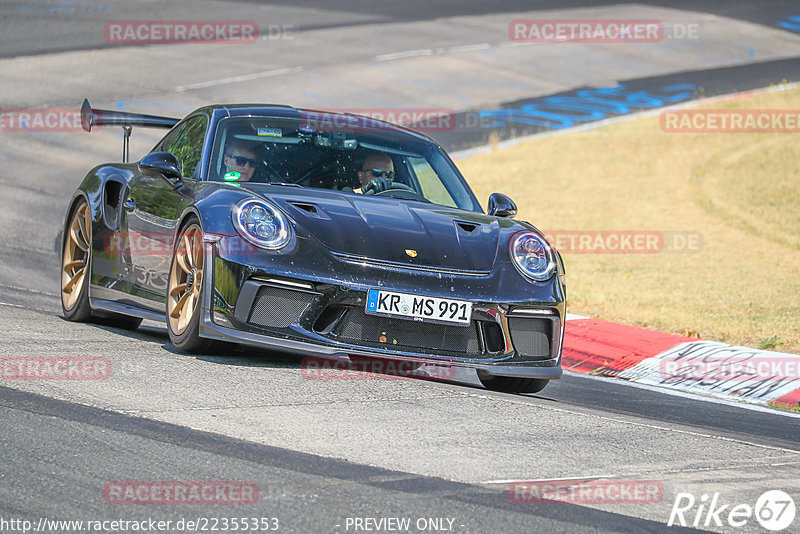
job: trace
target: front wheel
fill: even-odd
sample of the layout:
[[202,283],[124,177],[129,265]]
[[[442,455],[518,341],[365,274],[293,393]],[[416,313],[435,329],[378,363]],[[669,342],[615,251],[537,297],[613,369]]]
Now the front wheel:
[[202,231],[197,220],[193,218],[180,232],[174,249],[170,271],[166,306],[167,326],[170,339],[174,346],[183,351],[194,353],[210,352],[219,349],[220,343],[199,336],[199,324],[202,313],[201,298],[205,275]]
[[487,373],[479,371],[478,374],[479,379],[486,389],[502,392],[513,393],[537,393],[543,390],[549,382],[549,379],[522,378],[514,377],[497,376]]

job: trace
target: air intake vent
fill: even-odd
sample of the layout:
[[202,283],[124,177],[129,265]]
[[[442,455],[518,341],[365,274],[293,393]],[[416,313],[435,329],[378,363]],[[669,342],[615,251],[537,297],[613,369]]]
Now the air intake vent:
[[551,341],[553,321],[549,319],[509,317],[508,322],[513,344],[515,348],[521,355],[531,357],[549,357],[551,352]]
[[403,350],[413,352],[425,352],[432,351],[439,352],[462,353],[478,355],[480,350],[475,322],[469,327],[462,327],[396,319],[366,314],[362,309],[351,308],[335,329],[339,340],[357,343],[363,342],[375,346],[382,346],[388,349]]
[[299,321],[300,316],[304,312],[315,295],[311,293],[291,290],[268,286],[263,286],[259,290],[251,311],[250,317],[248,322],[255,325],[272,328],[284,328]]

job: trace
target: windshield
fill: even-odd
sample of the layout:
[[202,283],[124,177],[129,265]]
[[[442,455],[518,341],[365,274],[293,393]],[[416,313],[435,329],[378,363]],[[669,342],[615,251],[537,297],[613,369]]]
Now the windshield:
[[[376,128],[358,127],[334,128],[332,124],[319,125],[302,118],[247,117],[221,119],[217,127],[211,160],[209,180],[236,183],[273,183],[333,190],[348,194],[374,194],[437,204],[480,212],[480,207],[471,191],[452,163],[438,146],[426,141]],[[383,183],[376,193],[367,183],[376,179]]]

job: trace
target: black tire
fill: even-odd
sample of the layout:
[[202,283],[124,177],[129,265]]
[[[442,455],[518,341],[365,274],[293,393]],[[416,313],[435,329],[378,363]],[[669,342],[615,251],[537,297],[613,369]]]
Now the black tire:
[[[200,223],[196,217],[190,217],[183,224],[178,234],[173,251],[170,268],[167,301],[165,305],[166,323],[171,343],[178,349],[184,352],[195,354],[206,353],[217,353],[230,346],[230,344],[206,338],[200,337],[199,332],[199,325],[202,312],[202,305],[195,306],[192,311],[192,315],[182,332],[175,333],[170,318],[170,302],[174,269],[179,268],[176,256],[185,234],[194,227],[200,229]],[[205,271],[201,282],[205,284]],[[202,287],[199,293],[202,297]]]
[[199,319],[202,313],[199,308],[194,314],[187,328],[180,335],[173,332],[167,320],[167,328],[171,343],[180,351],[192,354],[200,354],[219,353],[224,346],[223,343],[215,340],[199,337]]
[[61,296],[62,312],[65,319],[75,322],[86,322],[92,320],[92,314],[89,302],[88,293],[89,279],[86,278],[86,274],[91,273],[92,249],[90,242],[86,255],[85,264],[85,273],[77,299],[69,309],[65,303],[64,290],[64,265],[70,238],[70,227],[78,211],[87,206],[86,200],[81,200],[74,207],[70,213],[67,225],[64,229],[61,245],[61,292]]
[[549,379],[521,378],[490,375],[490,374],[478,371],[478,375],[479,379],[486,389],[502,392],[511,393],[537,393],[543,390],[549,382]]

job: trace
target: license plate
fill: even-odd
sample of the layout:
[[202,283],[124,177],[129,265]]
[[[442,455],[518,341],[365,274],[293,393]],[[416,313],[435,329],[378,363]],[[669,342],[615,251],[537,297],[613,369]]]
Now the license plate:
[[469,327],[472,311],[472,302],[452,299],[423,296],[376,289],[369,289],[367,294],[366,313],[377,315],[381,315],[413,320],[437,322]]

